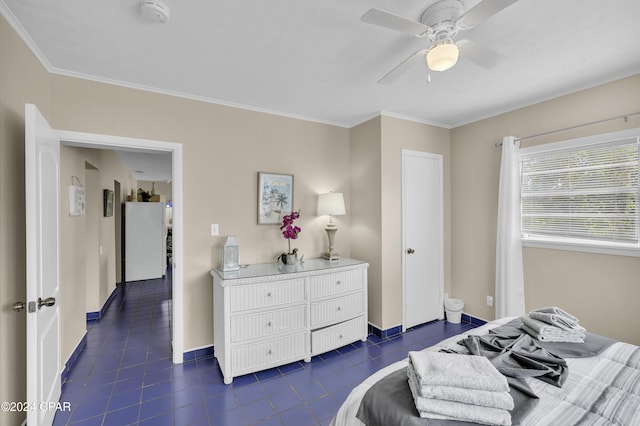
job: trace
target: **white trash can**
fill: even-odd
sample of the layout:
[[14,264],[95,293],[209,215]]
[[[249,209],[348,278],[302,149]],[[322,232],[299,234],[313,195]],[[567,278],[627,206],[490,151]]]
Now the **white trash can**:
[[446,313],[446,317],[448,322],[457,324],[461,322],[461,317],[464,304],[462,300],[453,298],[445,298],[444,303]]

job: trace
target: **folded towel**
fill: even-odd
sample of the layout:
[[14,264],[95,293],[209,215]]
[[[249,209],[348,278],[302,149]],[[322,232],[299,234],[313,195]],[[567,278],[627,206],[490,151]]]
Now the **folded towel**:
[[510,390],[506,379],[493,365],[488,359],[482,356],[465,355],[427,351],[409,351],[409,359],[412,364],[418,380],[417,385],[421,388],[431,386],[447,386],[500,392]]
[[522,316],[522,322],[530,328],[538,333],[552,336],[556,335],[560,335],[573,334],[582,336],[584,338],[586,330],[582,327],[578,326],[577,328],[569,329],[564,328],[549,324],[550,323],[533,318],[531,314]]
[[421,418],[427,418],[466,421],[489,425],[511,426],[511,415],[507,410],[489,407],[486,407],[436,399],[423,398],[418,396],[418,386],[411,377],[408,381],[417,409]]
[[533,329],[525,323],[523,321],[522,328],[523,330],[532,337],[538,340],[546,342],[557,342],[580,343],[584,343],[585,334],[581,332],[574,332],[566,331],[555,333],[540,333]]
[[574,316],[570,314],[562,309],[558,307],[552,306],[548,307],[545,307],[536,309],[532,312],[544,313],[557,315],[573,321],[578,323],[578,319]]
[[587,331],[579,325],[579,321],[576,317],[557,307],[547,307],[535,310],[529,313],[529,317],[539,320],[551,325],[559,327],[566,330],[576,330]]
[[[480,390],[472,390],[449,386],[427,386],[421,387],[417,386],[417,396],[424,398],[436,399],[488,407],[509,410],[514,409],[514,400],[508,392],[499,392]],[[418,382],[413,366],[410,362],[407,371],[407,376],[417,384]]]
[[586,330],[581,326],[579,325],[578,321],[574,321],[563,317],[558,315],[538,312],[530,312],[528,315],[530,318],[538,320],[548,324],[554,326],[561,328],[565,330],[575,330],[573,329]]

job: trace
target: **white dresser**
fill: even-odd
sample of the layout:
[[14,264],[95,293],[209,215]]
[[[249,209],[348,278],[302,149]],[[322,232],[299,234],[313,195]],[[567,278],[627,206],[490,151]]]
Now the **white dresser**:
[[309,362],[312,356],[326,352],[359,340],[365,341],[367,337],[367,262],[347,258],[332,262],[322,259],[309,259],[298,265],[284,265],[277,263],[250,265],[233,272],[212,271],[214,287],[214,353],[220,365],[226,384],[230,384],[234,377],[302,360]]

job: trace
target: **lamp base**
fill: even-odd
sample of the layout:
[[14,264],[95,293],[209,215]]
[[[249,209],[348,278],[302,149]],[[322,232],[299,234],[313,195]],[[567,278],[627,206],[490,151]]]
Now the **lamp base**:
[[323,253],[322,257],[326,260],[333,261],[339,261],[340,259],[339,253],[335,251],[330,251],[332,252],[327,252]]
[[328,239],[329,244],[327,252],[323,253],[323,258],[330,261],[335,261],[339,260],[339,253],[333,250],[333,243],[335,235],[337,231],[337,227],[333,223],[329,223],[325,229],[326,233],[327,233]]

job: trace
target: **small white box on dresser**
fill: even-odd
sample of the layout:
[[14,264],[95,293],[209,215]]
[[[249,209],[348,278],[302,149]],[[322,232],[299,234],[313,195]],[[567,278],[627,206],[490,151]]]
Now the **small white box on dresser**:
[[367,337],[367,262],[344,258],[337,262],[320,259],[311,259],[296,265],[284,265],[276,263],[251,265],[234,272],[223,272],[217,269],[212,271],[214,290],[214,354],[218,361],[226,384],[230,384],[235,377],[301,360],[310,361],[311,357],[359,340],[365,341]]

